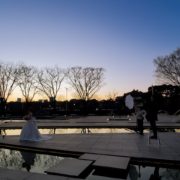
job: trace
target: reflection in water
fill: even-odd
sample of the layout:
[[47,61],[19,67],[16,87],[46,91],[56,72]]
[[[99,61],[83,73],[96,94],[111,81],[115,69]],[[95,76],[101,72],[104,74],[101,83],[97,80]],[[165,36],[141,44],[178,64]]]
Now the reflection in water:
[[166,169],[166,172],[165,170],[162,174],[161,173],[162,177],[166,177],[162,179],[165,180],[163,179],[172,180],[179,180],[180,178],[180,169]]
[[36,154],[32,152],[22,151],[20,152],[24,161],[22,164],[22,167],[26,168],[28,172],[29,171],[30,171],[32,165],[34,165]]
[[[161,167],[140,166],[141,173],[140,171],[139,173],[139,166],[135,165],[130,165],[129,171],[128,175],[127,180],[159,180],[179,180],[180,178],[180,170],[178,169],[161,168]],[[140,177],[139,175],[140,173]]]
[[[94,129],[90,129],[91,133],[130,133],[135,132],[130,130],[125,129],[113,128],[106,129],[108,128],[103,129],[93,128]],[[81,134],[82,129],[80,127],[79,129],[75,128],[67,128],[63,129],[56,129],[56,134]],[[21,130],[15,129],[17,130],[6,130],[6,134],[9,135],[20,135]],[[53,129],[39,129],[40,133],[43,134],[52,134],[54,132]]]
[[44,173],[44,171],[51,167],[55,166],[58,163],[63,159],[62,157],[50,155],[40,154],[36,154],[28,152],[25,151],[21,152],[15,150],[5,149],[0,149],[0,167],[11,169],[16,169],[26,171],[28,170],[32,172]]
[[132,165],[130,165],[129,172],[129,174],[130,180],[137,180],[138,178],[138,174],[136,166]]
[[[28,171],[40,173],[44,173],[48,168],[55,166],[55,165],[60,163],[60,162],[63,158],[61,157],[49,155],[30,153],[32,152],[27,152],[25,151],[21,152],[14,150],[4,149],[0,149],[0,167],[11,169],[16,169],[24,171]],[[128,175],[127,180],[148,180],[148,179],[152,180],[153,178],[157,180],[176,180],[180,179],[180,170],[178,169],[172,169],[155,167],[131,165],[130,166]],[[107,179],[109,180],[114,178],[110,178],[101,176],[97,178]],[[90,178],[94,176],[94,180],[96,177],[92,174],[88,177]]]
[[161,176],[159,176],[159,167],[155,167],[154,169],[154,173],[152,174],[151,175],[149,179],[150,180],[161,180]]

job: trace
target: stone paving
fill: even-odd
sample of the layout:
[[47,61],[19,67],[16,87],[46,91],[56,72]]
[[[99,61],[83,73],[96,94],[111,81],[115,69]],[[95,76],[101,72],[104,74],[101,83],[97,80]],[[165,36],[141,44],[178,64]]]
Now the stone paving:
[[[77,158],[81,158],[83,155],[88,154],[100,156],[102,157],[103,155],[117,157],[117,159],[121,157],[129,158],[131,162],[131,160],[137,160],[170,164],[174,164],[180,167],[180,133],[168,132],[162,133],[158,133],[160,140],[160,145],[157,140],[151,140],[149,144],[149,134],[145,133],[143,136],[135,133],[117,133],[95,134],[90,133],[88,134],[54,134],[50,140],[38,142],[19,142],[19,136],[11,136],[9,135],[4,138],[0,137],[0,147],[10,148],[22,150],[23,149],[36,152],[41,152],[43,153],[70,156]],[[68,121],[59,123],[55,122],[51,122],[51,126],[62,125],[67,126],[87,127],[90,125],[96,127],[106,127],[106,128],[110,125],[115,128],[118,124],[122,126],[122,123],[126,124],[130,124],[130,126],[136,126],[135,122],[122,121],[124,122],[110,122],[101,117],[98,121],[93,119],[89,117],[88,121],[80,118],[76,120],[76,122],[71,123]],[[0,169],[0,179],[12,179],[12,180],[16,179],[15,176],[20,177],[19,180],[24,179],[34,180],[42,178],[46,180],[50,179],[54,180],[59,179],[73,179],[66,177],[54,176],[31,173],[5,169]],[[43,125],[49,127],[49,122],[43,122]],[[164,124],[171,124],[168,122],[164,122]],[[22,123],[18,128],[22,127]]]
[[112,134],[114,133],[108,134],[65,134],[53,135],[52,139],[47,141],[35,142],[19,142],[19,136],[7,136],[3,139],[1,138],[0,142],[0,146],[6,146],[10,147],[32,149],[47,152],[57,152],[61,153],[61,152],[69,154],[74,154],[79,156],[85,153],[96,154],[119,156],[134,158],[171,161],[178,162],[180,161],[180,133],[169,133],[159,133],[160,141],[161,139],[161,144],[158,144],[157,140],[152,140],[151,144],[148,143],[148,133],[142,136],[138,134],[134,133],[126,134]]

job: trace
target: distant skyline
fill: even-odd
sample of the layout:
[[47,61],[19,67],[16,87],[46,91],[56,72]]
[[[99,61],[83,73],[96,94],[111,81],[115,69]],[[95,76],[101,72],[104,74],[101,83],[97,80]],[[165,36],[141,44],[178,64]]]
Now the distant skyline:
[[[97,94],[106,95],[114,91],[118,92],[118,95],[122,95],[127,92],[137,89],[141,91],[146,91],[149,86],[156,84],[154,74],[155,67],[152,61],[158,56],[164,56],[169,54],[180,47],[180,23],[179,19],[180,15],[180,0],[112,0],[18,0],[0,0],[0,61],[17,63],[22,62],[28,65],[33,65],[37,67],[53,66],[58,65],[59,67],[66,68],[74,66],[93,67],[103,67],[105,70],[105,84]],[[65,89],[66,85],[64,85],[62,94],[65,95]]]

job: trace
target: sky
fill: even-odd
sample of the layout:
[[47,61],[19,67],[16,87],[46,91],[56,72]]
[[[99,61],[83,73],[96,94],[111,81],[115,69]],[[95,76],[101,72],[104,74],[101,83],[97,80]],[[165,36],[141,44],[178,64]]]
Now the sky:
[[105,77],[104,84],[99,93],[102,95],[106,95],[112,92],[116,92],[120,95],[135,89],[146,92],[149,86],[157,83],[154,75],[155,67],[152,61],[159,56],[164,56],[169,54],[180,47],[180,1],[178,0],[0,0],[0,61],[18,63],[23,62],[28,65],[33,65],[40,68],[45,67],[58,66],[62,68],[67,68],[75,66],[90,67],[103,67],[105,70]]

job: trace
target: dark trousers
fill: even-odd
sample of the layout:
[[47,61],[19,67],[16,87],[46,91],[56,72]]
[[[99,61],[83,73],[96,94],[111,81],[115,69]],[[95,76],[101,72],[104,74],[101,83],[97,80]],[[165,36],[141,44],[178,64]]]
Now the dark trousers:
[[137,129],[141,135],[142,133],[143,135],[143,128],[144,130],[143,123],[143,119],[137,119]]
[[153,132],[154,137],[157,137],[157,133],[156,120],[152,120],[150,121],[151,129]]

